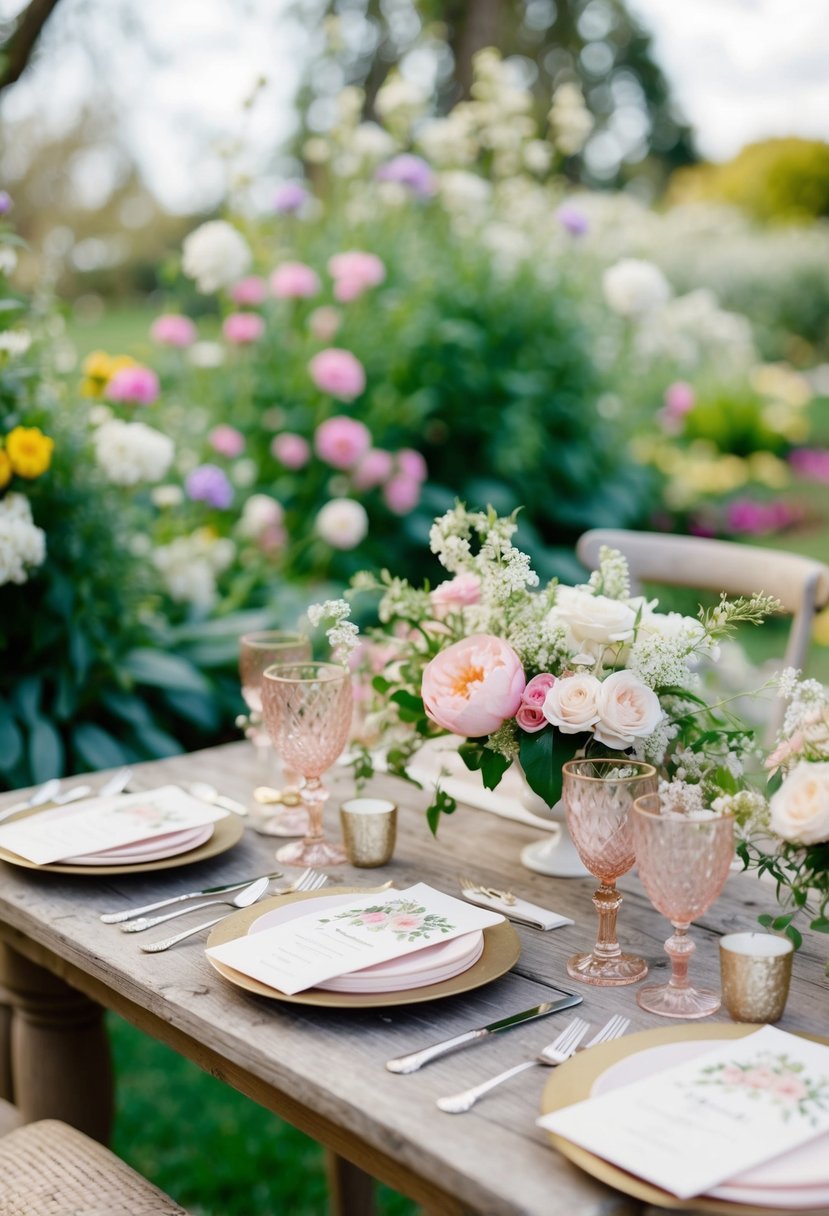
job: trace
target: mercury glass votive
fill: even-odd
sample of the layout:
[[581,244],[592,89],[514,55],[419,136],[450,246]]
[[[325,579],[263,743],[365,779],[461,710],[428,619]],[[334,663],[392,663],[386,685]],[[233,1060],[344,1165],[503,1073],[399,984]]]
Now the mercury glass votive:
[[357,797],[341,804],[340,813],[343,841],[349,862],[356,867],[372,868],[384,865],[391,859],[396,841],[397,807],[393,802],[383,799],[367,797]]
[[726,935],[720,942],[720,959],[723,1003],[734,1021],[756,1023],[774,1023],[782,1017],[787,1000],[792,970],[793,943],[787,938],[759,932],[745,932]]

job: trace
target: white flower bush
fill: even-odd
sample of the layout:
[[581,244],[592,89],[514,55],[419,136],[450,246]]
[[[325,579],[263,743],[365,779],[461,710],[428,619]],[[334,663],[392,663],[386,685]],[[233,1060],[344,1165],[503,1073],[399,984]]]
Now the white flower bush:
[[365,508],[357,501],[345,498],[335,498],[325,504],[317,514],[315,527],[319,536],[334,549],[349,550],[354,548],[368,535],[369,521]]
[[176,602],[190,605],[202,612],[208,612],[213,606],[217,597],[217,577],[232,564],[236,552],[234,543],[230,539],[217,537],[207,528],[201,528],[190,534],[176,538],[171,543],[157,547],[152,556],[153,564],[160,573],[170,597]]
[[204,293],[210,293],[236,282],[248,269],[252,260],[249,246],[237,229],[225,221],[217,220],[205,223],[188,235],[183,244],[182,268],[185,275],[194,280],[199,290]]
[[22,494],[10,491],[0,501],[0,586],[10,583],[21,584],[26,582],[31,572],[42,564],[46,556],[46,533],[34,523],[29,500]]
[[622,317],[639,318],[648,315],[668,303],[672,294],[671,287],[661,270],[652,263],[639,259],[625,258],[606,270],[602,278],[602,285],[606,301],[613,311]]
[[174,440],[141,422],[130,423],[113,417],[98,427],[93,434],[93,443],[97,462],[110,482],[123,486],[133,486],[143,482],[158,482],[170,471],[175,452]]

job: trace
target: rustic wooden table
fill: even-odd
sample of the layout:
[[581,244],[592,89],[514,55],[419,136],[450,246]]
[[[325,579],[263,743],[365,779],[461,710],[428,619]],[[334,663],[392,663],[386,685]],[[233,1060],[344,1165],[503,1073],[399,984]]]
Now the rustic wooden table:
[[[522,955],[511,973],[480,991],[422,1005],[350,1012],[307,1008],[249,996],[226,984],[207,963],[200,937],[159,955],[144,955],[135,939],[99,922],[99,913],[273,870],[274,842],[249,831],[231,852],[196,866],[149,875],[78,878],[1,866],[0,931],[13,1010],[11,1064],[0,1058],[0,1089],[12,1094],[27,1119],[54,1115],[105,1138],[110,1114],[109,1077],[100,1007],[108,1007],[320,1141],[333,1155],[333,1205],[354,1216],[370,1211],[371,1195],[365,1173],[393,1185],[434,1212],[519,1216],[625,1216],[643,1211],[641,1203],[604,1188],[557,1155],[534,1122],[547,1073],[539,1068],[506,1085],[463,1117],[442,1114],[434,1099],[469,1086],[539,1051],[563,1027],[567,1013],[527,1025],[447,1057],[410,1076],[390,1075],[385,1060],[549,999],[554,985],[576,989],[564,970],[567,955],[591,947],[596,927],[591,880],[556,880],[529,873],[518,864],[519,850],[539,832],[481,811],[462,808],[442,823],[438,841],[432,840],[422,813],[425,796],[393,779],[378,778],[372,788],[396,799],[401,809],[394,862],[380,870],[336,869],[332,880],[362,886],[391,878],[398,887],[421,879],[454,894],[459,869],[572,917],[576,925],[548,932],[519,927]],[[137,767],[135,788],[201,779],[244,801],[256,780],[250,746],[244,742]],[[698,949],[692,966],[698,979],[718,984],[717,937],[724,932],[755,927],[758,911],[774,908],[773,891],[748,875],[733,874],[724,893],[693,933]],[[797,956],[784,1028],[829,1034],[829,1004],[819,946],[813,937]],[[652,975],[666,975],[666,922],[653,910],[635,879],[626,878],[619,924],[620,941],[649,960]],[[636,988],[582,989],[584,1001],[577,1011],[596,1026],[618,1011],[631,1017],[632,1030],[667,1024],[637,1007]],[[348,770],[337,771],[327,821],[333,835],[336,803],[353,785]]]

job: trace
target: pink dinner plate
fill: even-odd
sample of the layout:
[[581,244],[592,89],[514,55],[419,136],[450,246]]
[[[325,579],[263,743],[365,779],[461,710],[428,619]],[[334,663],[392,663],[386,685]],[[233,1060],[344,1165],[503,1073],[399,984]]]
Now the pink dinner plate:
[[[744,1172],[709,1192],[709,1196],[734,1202],[796,1210],[812,1208],[829,1203],[829,1134],[824,1133],[809,1143]],[[728,1040],[707,1039],[662,1044],[625,1057],[609,1067],[596,1079],[591,1090],[591,1097],[598,1096],[685,1062],[726,1045]]]
[[[483,952],[483,934],[478,930],[447,941],[424,947],[414,953],[374,965],[319,984],[317,988],[329,991],[355,993],[391,992],[426,986],[452,978],[475,964]],[[251,924],[248,933],[260,932],[309,913],[309,901],[300,901],[266,912]],[[349,904],[356,897],[352,893],[321,896],[313,901],[314,910],[324,911]]]
[[185,829],[89,855],[81,855],[62,859],[62,864],[103,865],[131,864],[137,862],[161,860],[188,851],[205,843],[213,834],[215,824],[210,823],[189,829]]

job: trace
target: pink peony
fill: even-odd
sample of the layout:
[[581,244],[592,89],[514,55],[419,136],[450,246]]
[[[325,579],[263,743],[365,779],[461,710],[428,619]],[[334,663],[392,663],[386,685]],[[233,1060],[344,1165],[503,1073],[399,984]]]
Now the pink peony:
[[675,418],[681,418],[693,409],[696,399],[694,387],[685,381],[677,381],[668,386],[664,393],[663,399],[666,412]]
[[264,333],[265,325],[263,320],[257,313],[243,312],[229,314],[223,322],[222,331],[226,341],[236,345],[245,345],[254,343],[260,339]]
[[327,348],[313,357],[309,364],[309,372],[316,386],[322,391],[341,401],[351,401],[362,394],[366,385],[365,371],[359,360],[349,351],[337,348]]
[[428,471],[426,461],[419,451],[412,449],[401,449],[396,454],[397,464],[403,474],[410,479],[420,482],[426,482]]
[[527,684],[522,695],[521,704],[516,714],[516,721],[521,728],[528,733],[535,733],[547,726],[547,720],[543,712],[543,708],[548,692],[556,682],[556,678],[550,673],[541,673],[530,680]]
[[150,336],[152,340],[162,345],[180,348],[188,347],[194,342],[197,336],[196,326],[191,319],[180,314],[166,314],[158,317],[152,323],[150,330]]
[[342,301],[353,300],[370,288],[380,285],[386,279],[386,271],[382,260],[374,254],[362,251],[346,251],[331,257],[328,263],[328,270],[335,282],[334,294],[336,298]]
[[211,447],[219,454],[232,459],[240,455],[245,449],[245,437],[240,431],[233,427],[225,424],[221,424],[212,429],[208,435],[208,441]]
[[430,594],[430,601],[433,608],[437,609],[440,616],[440,610],[449,610],[477,604],[480,600],[481,584],[480,578],[472,573],[464,573],[439,584]]
[[478,738],[490,734],[517,712],[526,683],[524,672],[517,654],[506,642],[494,636],[482,634],[472,636],[450,646],[433,658],[423,671],[421,691],[428,716],[441,727],[460,736]]
[[319,276],[312,268],[301,262],[291,261],[280,264],[273,272],[270,278],[270,286],[272,294],[278,299],[295,299],[310,298],[318,294],[320,290],[320,283]]
[[805,740],[802,731],[796,730],[789,739],[781,742],[770,754],[765,761],[765,765],[773,774],[779,767],[799,753],[803,747]]
[[776,1095],[795,1103],[803,1100],[808,1094],[807,1085],[798,1077],[790,1073],[776,1078],[773,1083],[773,1090]]
[[284,432],[274,437],[270,446],[271,454],[286,468],[294,470],[304,467],[309,461],[311,454],[311,447],[307,440],[301,435],[290,432]]
[[389,509],[394,513],[400,515],[407,515],[419,504],[421,493],[421,483],[400,473],[387,482],[383,490],[383,497]]
[[261,305],[267,297],[267,285],[263,277],[254,275],[243,278],[233,285],[230,290],[230,295],[235,304],[242,307],[255,307]]
[[383,449],[371,448],[354,470],[352,476],[353,483],[356,488],[362,490],[368,490],[384,483],[391,475],[393,468],[393,456]]
[[137,364],[119,369],[107,383],[106,392],[109,399],[116,402],[149,406],[158,400],[160,389],[158,376],[153,370]]
[[317,455],[332,467],[345,470],[353,468],[361,462],[371,448],[371,435],[367,427],[362,423],[346,416],[335,416],[320,424],[315,434],[314,445]]
[[341,315],[338,310],[330,306],[321,306],[313,311],[308,318],[309,327],[313,336],[321,341],[328,342],[332,340],[340,328],[342,321]]

